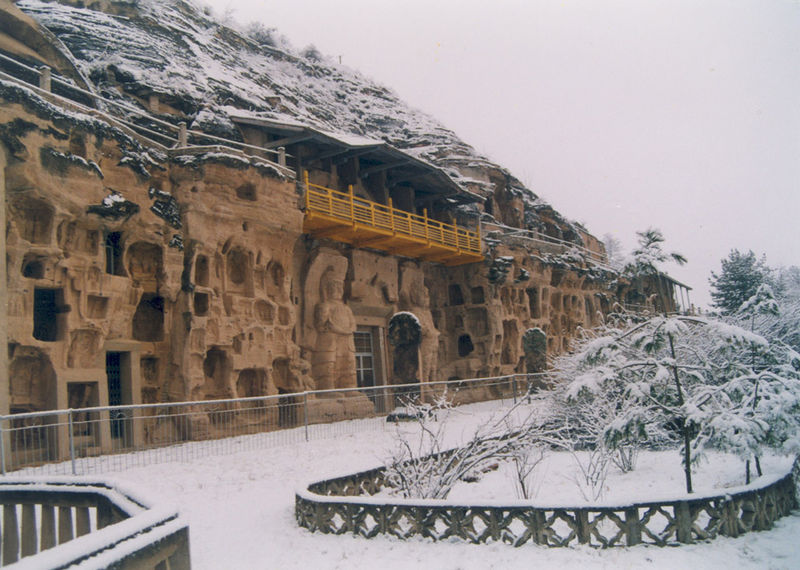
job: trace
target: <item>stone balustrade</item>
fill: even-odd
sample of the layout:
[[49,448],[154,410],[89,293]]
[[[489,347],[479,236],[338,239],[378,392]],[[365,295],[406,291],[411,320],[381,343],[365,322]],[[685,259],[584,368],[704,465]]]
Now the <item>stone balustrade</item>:
[[648,544],[663,546],[683,544],[725,536],[735,537],[751,531],[769,529],[775,520],[788,514],[797,505],[795,480],[800,472],[800,459],[791,473],[770,481],[759,488],[749,488],[735,493],[613,506],[532,506],[518,501],[507,505],[498,504],[470,505],[437,500],[420,500],[373,496],[385,485],[383,467],[314,483],[296,494],[295,514],[299,525],[312,531],[330,534],[352,534],[369,538],[382,534],[400,538],[423,537],[436,541],[455,538],[472,543],[502,542],[516,546],[531,543],[551,547],[584,544],[600,548]]

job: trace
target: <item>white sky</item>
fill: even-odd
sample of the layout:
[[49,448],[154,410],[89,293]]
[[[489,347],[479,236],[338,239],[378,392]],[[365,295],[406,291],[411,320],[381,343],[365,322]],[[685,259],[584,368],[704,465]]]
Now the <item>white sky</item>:
[[687,267],[664,266],[671,275],[693,287],[692,302],[708,307],[708,277],[732,248],[766,254],[769,265],[800,265],[800,1],[796,0],[391,0],[209,0],[215,11],[243,22],[258,20],[284,34],[298,49],[313,43],[319,50],[387,86],[414,107],[433,115],[476,149],[507,168],[567,217],[583,222],[598,237],[611,232],[630,250],[635,243],[635,231],[654,225],[665,233],[667,249],[682,252],[689,260]]

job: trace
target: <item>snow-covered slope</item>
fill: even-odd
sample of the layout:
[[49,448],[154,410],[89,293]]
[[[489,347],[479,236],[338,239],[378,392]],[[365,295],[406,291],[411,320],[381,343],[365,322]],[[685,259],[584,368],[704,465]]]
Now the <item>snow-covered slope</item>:
[[321,129],[381,139],[439,167],[464,188],[487,196],[499,187],[524,201],[527,223],[541,212],[566,230],[563,234],[578,236],[569,222],[544,204],[505,169],[483,157],[435,119],[406,105],[390,90],[312,50],[299,53],[287,45],[275,46],[264,34],[239,32],[222,24],[192,3],[182,0],[108,0],[91,4],[103,10],[78,7],[84,3],[21,0],[16,5],[56,35],[71,53],[81,71],[89,77],[99,92],[109,98],[125,98],[143,106],[149,93],[158,93],[160,100],[192,122],[195,128],[230,137],[239,136],[226,116],[226,109],[235,108],[279,120],[296,120]]

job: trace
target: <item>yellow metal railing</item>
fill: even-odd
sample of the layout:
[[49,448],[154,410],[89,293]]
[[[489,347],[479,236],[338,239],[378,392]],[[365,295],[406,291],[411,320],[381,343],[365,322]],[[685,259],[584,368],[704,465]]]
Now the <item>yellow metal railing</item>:
[[320,216],[332,221],[370,230],[375,233],[408,240],[425,245],[437,246],[459,253],[481,255],[481,240],[480,233],[428,218],[427,208],[422,216],[394,208],[390,198],[388,206],[369,201],[355,196],[351,185],[347,194],[308,182],[308,172],[304,172],[306,190],[305,197],[306,214]]

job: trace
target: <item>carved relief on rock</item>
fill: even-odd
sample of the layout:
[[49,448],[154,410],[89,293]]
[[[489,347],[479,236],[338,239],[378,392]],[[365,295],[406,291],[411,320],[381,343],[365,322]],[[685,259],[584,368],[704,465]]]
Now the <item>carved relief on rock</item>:
[[401,267],[400,308],[415,314],[421,326],[419,379],[424,382],[438,380],[438,372],[439,332],[435,326],[430,307],[430,298],[421,269],[414,263],[404,263]]
[[[311,351],[312,376],[318,389],[347,388],[356,387],[355,352],[353,337],[356,326],[352,310],[344,301],[344,282],[348,264],[346,258],[332,252],[321,251],[311,264],[306,280],[306,302],[313,307],[313,315],[306,315],[306,326],[311,325],[311,334],[307,335],[306,342]],[[314,285],[318,287],[315,294]]]

